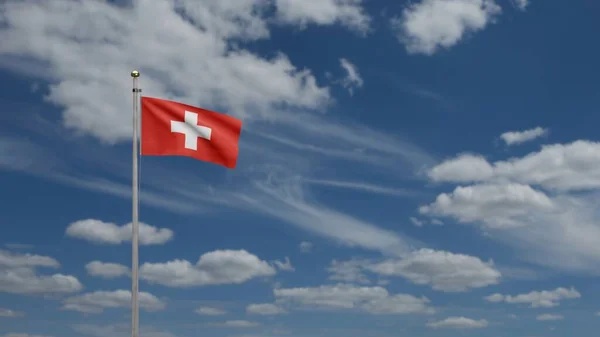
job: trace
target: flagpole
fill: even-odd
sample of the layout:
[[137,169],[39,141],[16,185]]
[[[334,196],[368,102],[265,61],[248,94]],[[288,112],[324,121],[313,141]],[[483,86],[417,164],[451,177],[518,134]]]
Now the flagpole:
[[132,179],[132,264],[131,315],[131,337],[138,337],[139,323],[139,314],[138,291],[139,284],[138,275],[138,267],[139,263],[138,256],[139,217],[138,212],[139,205],[138,196],[139,191],[138,178],[138,133],[139,105],[141,89],[138,88],[138,80],[140,73],[135,70],[130,73],[133,80],[133,135],[132,158],[133,162]]

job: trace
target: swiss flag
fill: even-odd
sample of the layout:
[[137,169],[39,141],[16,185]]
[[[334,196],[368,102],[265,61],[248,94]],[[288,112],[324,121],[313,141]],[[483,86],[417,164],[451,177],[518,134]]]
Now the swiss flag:
[[200,160],[222,165],[229,168],[235,168],[238,155],[238,143],[242,125],[240,120],[227,115],[172,101],[148,97],[141,97],[141,126],[141,154],[153,156],[187,156]]

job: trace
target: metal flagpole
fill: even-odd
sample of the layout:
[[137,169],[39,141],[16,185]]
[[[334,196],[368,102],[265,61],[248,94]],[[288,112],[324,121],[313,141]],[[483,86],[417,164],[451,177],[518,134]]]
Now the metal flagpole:
[[140,73],[135,70],[130,73],[133,80],[133,138],[132,157],[133,161],[132,190],[132,272],[131,317],[132,326],[131,329],[131,337],[138,337],[139,323],[138,285],[139,287],[138,274],[138,238],[139,234],[138,211],[138,195],[139,191],[138,178],[138,127],[140,94],[141,90],[138,87],[138,80]]

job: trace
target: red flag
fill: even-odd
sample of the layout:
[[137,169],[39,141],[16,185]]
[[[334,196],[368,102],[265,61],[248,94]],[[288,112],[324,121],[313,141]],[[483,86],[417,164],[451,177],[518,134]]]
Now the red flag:
[[172,101],[147,97],[141,97],[142,129],[141,154],[155,156],[185,156],[225,166],[229,168],[235,168],[238,155],[238,143],[242,124],[240,120],[227,115]]

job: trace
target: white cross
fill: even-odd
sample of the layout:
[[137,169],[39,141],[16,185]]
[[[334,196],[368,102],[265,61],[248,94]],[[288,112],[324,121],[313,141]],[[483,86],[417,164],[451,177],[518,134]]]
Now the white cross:
[[185,148],[192,150],[197,150],[198,138],[211,139],[212,129],[208,127],[197,125],[198,121],[198,114],[193,112],[185,111],[184,122],[175,121],[171,121],[171,132],[180,133],[185,135]]

